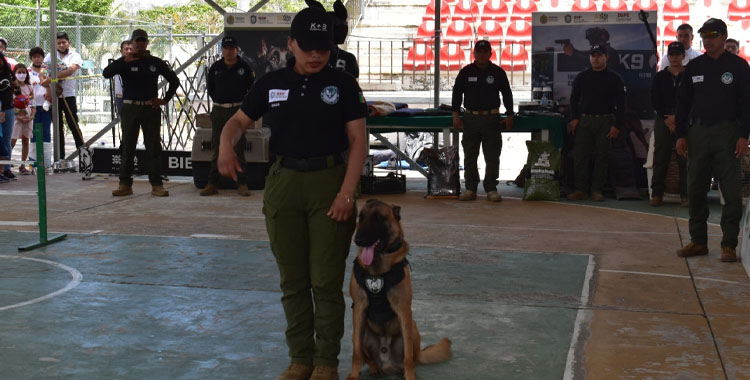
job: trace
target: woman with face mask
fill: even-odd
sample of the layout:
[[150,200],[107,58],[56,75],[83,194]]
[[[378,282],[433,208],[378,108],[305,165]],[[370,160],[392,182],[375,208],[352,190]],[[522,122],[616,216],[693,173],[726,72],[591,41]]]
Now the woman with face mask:
[[[11,152],[11,139],[15,117],[13,110],[13,94],[16,80],[10,66],[1,52],[0,54],[0,110],[4,115],[4,121],[0,122],[0,132],[3,136],[0,140],[0,160],[9,160]],[[2,174],[0,174],[0,183],[15,179],[15,175],[11,173],[9,164],[2,167]]]
[[[30,80],[28,70],[24,64],[17,64],[13,71],[17,81],[16,97],[14,99],[14,108],[15,120],[11,144],[11,152],[15,147],[16,141],[22,138],[22,151],[21,160],[27,161],[29,150],[29,141],[33,134],[33,122],[36,110],[33,104],[34,93]],[[18,168],[18,173],[26,175],[31,174],[29,170],[23,165]]]

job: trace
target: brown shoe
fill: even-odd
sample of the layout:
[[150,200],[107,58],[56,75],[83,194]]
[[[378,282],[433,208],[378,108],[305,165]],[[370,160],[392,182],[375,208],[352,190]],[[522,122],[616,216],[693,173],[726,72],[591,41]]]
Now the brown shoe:
[[112,191],[112,195],[115,196],[122,196],[131,195],[133,194],[132,187],[131,185],[126,185],[120,184],[118,188],[118,189]]
[[241,196],[250,196],[251,194],[249,190],[247,185],[239,185],[237,189],[238,194]]
[[496,191],[491,191],[487,193],[487,200],[493,202],[501,202],[502,200],[502,196]]
[[654,195],[651,199],[649,204],[651,205],[649,206],[657,207],[662,205],[663,204],[663,200],[662,196]]
[[681,200],[680,205],[681,203],[681,207],[689,207],[689,199],[686,197],[682,197]]
[[697,244],[692,242],[682,248],[677,250],[676,252],[679,257],[688,257],[706,255],[708,254],[708,250],[707,245],[703,244]]
[[309,380],[339,380],[339,375],[337,371],[337,368],[325,366],[315,366],[312,375]]
[[567,195],[567,199],[573,201],[584,200],[588,198],[588,195],[582,191],[578,190],[577,190],[572,193]]
[[477,196],[476,191],[469,190],[465,190],[464,192],[459,195],[459,200],[462,201],[471,201],[476,200]]
[[593,192],[590,199],[593,201],[601,202],[605,200],[603,193],[599,192]]
[[218,194],[218,189],[215,185],[211,184],[207,184],[200,192],[200,196],[209,196]]
[[736,250],[734,247],[722,246],[721,249],[721,262],[735,262],[737,261]]
[[309,380],[313,370],[313,366],[304,365],[297,363],[291,363],[290,366],[275,380]]
[[152,186],[152,188],[151,195],[161,197],[165,197],[169,196],[169,192],[167,190],[166,191],[162,185],[155,185],[157,186]]

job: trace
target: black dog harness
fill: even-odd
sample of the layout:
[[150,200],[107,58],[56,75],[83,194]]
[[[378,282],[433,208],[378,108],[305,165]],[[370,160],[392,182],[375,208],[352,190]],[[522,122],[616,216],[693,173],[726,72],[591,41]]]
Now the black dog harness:
[[366,292],[368,300],[368,307],[366,311],[367,318],[374,323],[386,323],[397,316],[391,307],[390,303],[387,298],[387,294],[390,289],[400,283],[405,277],[404,267],[409,264],[406,259],[392,266],[390,271],[379,276],[373,276],[366,272],[364,268],[360,265],[356,258],[353,266],[355,279],[361,288]]

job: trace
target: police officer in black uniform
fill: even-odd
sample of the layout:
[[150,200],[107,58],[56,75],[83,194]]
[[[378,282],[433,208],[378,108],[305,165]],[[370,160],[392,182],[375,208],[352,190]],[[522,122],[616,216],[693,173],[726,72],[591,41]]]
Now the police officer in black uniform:
[[[254,83],[255,76],[249,64],[238,57],[238,42],[234,36],[225,36],[221,41],[222,59],[217,61],[210,67],[207,77],[207,91],[213,102],[213,107],[210,114],[212,123],[212,146],[213,152],[211,166],[206,187],[200,191],[200,196],[207,196],[218,194],[219,171],[216,164],[218,158],[221,133],[225,124],[239,108],[245,96]],[[234,151],[241,166],[245,168],[245,160],[244,153],[246,145],[246,140],[243,134],[239,139]],[[243,172],[238,172],[238,193],[243,196],[249,196],[247,181],[247,175]]]
[[[622,126],[625,107],[625,85],[620,75],[607,67],[607,48],[602,45],[593,45],[590,50],[590,68],[579,73],[573,81],[570,102],[572,119],[569,125],[570,134],[575,135],[574,160],[574,180],[576,190],[567,196],[568,200],[581,200],[587,198],[589,187],[591,191],[591,200],[604,201],[602,190],[606,181],[611,152],[611,140],[617,137]],[[595,153],[593,175],[591,175],[590,158],[592,152]]]
[[710,185],[712,172],[717,177],[725,202],[722,211],[721,226],[723,234],[721,242],[721,262],[733,262],[737,260],[736,249],[742,214],[742,202],[740,172],[740,159],[748,149],[748,136],[750,132],[750,67],[744,59],[725,50],[724,45],[727,38],[727,25],[721,20],[713,18],[707,20],[699,30],[706,53],[690,61],[687,66],[678,90],[676,118],[678,140],[676,146],[678,153],[688,158],[687,180],[689,203],[689,227],[691,242],[677,251],[678,256],[687,257],[708,254],[707,239],[707,219],[709,215],[706,196]]
[[[151,55],[147,47],[149,42],[147,32],[141,29],[137,29],[132,32],[133,50],[131,54],[115,60],[104,69],[102,75],[108,79],[120,74],[123,84],[123,107],[121,120],[122,134],[121,147],[122,151],[118,189],[112,191],[112,196],[123,196],[132,194],[132,176],[135,150],[138,138],[139,129],[143,129],[147,160],[149,181],[152,186],[151,194],[155,196],[166,196],[170,195],[163,187],[160,171],[161,140],[160,136],[161,106],[167,104],[179,87],[179,78],[166,62]],[[169,81],[169,87],[163,99],[158,97],[158,83],[160,75]]]
[[[462,143],[464,150],[465,184],[466,190],[458,198],[463,201],[475,200],[479,181],[477,161],[481,144],[486,166],[483,186],[489,201],[497,202],[503,200],[497,190],[502,136],[499,128],[503,122],[499,110],[501,104],[499,95],[501,92],[506,110],[505,129],[511,129],[513,122],[513,101],[511,88],[505,71],[490,61],[491,49],[489,41],[481,40],[475,43],[474,51],[475,61],[461,69],[456,78],[452,93],[453,127],[463,132]],[[462,120],[460,116],[462,101],[466,109]]]
[[288,46],[294,57],[288,61],[288,67],[262,76],[248,93],[240,109],[229,121],[222,132],[218,168],[223,175],[234,178],[242,169],[232,148],[246,129],[261,117],[271,129],[270,151],[277,157],[266,179],[263,209],[272,250],[276,259],[281,279],[282,301],[287,321],[286,339],[292,364],[278,379],[338,380],[337,366],[341,340],[344,330],[345,304],[342,291],[346,262],[355,225],[354,195],[366,156],[366,125],[367,107],[358,84],[352,76],[332,68],[327,64],[333,41],[331,17],[318,7],[308,7],[293,18]]
[[334,40],[335,44],[332,49],[329,61],[329,65],[336,69],[346,72],[357,78],[359,77],[359,68],[358,63],[354,55],[337,46],[345,43],[348,32],[348,26],[347,22],[348,14],[346,7],[340,0],[336,0],[333,5],[334,11],[329,13],[333,19],[334,23]]
[[[685,68],[682,63],[685,56],[685,48],[681,42],[675,41],[668,45],[667,57],[669,66],[657,73],[652,84],[651,97],[652,105],[657,115],[655,119],[654,132],[655,141],[654,145],[652,187],[650,206],[659,206],[663,203],[664,184],[676,139],[675,135],[676,127],[674,114],[677,100],[677,89],[684,73]],[[686,175],[686,161],[684,157],[678,155],[679,179],[679,188],[682,207],[688,207]]]

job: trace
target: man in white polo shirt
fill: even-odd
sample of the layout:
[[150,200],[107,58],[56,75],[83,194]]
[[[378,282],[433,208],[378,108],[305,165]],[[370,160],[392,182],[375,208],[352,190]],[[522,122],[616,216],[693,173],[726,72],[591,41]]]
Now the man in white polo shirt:
[[[681,43],[682,43],[685,49],[685,57],[682,63],[685,67],[689,61],[701,55],[701,52],[692,48],[693,36],[694,38],[692,25],[685,23],[678,26],[676,40]],[[663,70],[669,66],[668,52],[665,52],[661,60],[659,71]]]
[[[61,84],[57,87],[59,121],[58,125],[59,137],[58,146],[61,158],[65,156],[65,150],[63,120],[63,115],[73,136],[77,150],[84,143],[82,134],[78,126],[78,121],[76,99],[76,79],[66,79],[57,83]],[[57,65],[58,67],[57,78],[60,79],[77,76],[82,64],[82,60],[81,56],[70,48],[70,41],[66,32],[59,32],[56,37],[57,55]],[[49,52],[44,59],[44,63],[49,65],[51,61],[51,56]]]

